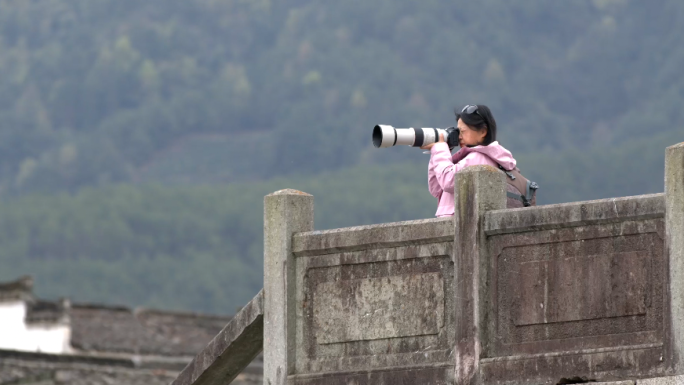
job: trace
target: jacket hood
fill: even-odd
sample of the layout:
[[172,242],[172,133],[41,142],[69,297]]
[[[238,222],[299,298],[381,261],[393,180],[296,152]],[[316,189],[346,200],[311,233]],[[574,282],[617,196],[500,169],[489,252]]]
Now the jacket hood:
[[455,164],[464,158],[469,154],[473,152],[477,152],[487,156],[507,170],[511,170],[515,169],[517,163],[510,152],[498,143],[498,141],[495,141],[486,146],[464,147],[452,155],[452,162]]

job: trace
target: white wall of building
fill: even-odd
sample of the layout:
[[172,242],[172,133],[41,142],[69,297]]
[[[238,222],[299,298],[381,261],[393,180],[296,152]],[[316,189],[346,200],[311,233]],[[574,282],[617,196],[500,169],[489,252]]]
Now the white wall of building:
[[0,349],[61,354],[66,353],[70,351],[70,329],[68,325],[64,325],[56,324],[52,325],[44,324],[35,324],[27,325],[25,321],[27,311],[27,307],[25,301],[14,301],[10,302],[0,302]]

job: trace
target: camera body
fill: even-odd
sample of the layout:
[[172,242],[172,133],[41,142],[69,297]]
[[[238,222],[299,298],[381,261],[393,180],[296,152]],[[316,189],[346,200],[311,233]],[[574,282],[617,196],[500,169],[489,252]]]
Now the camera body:
[[378,148],[392,147],[398,145],[406,145],[415,147],[419,147],[438,142],[440,134],[443,134],[446,142],[450,149],[457,147],[459,143],[459,130],[455,127],[450,127],[445,129],[435,128],[397,128],[387,125],[376,125],[373,130],[372,137],[373,145]]

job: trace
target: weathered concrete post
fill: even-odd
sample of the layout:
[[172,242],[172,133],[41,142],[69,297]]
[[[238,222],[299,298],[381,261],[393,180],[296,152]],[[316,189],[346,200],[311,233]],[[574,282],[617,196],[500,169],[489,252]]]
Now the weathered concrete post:
[[488,340],[483,335],[486,331],[486,302],[489,288],[487,283],[489,264],[482,218],[486,211],[506,208],[505,175],[491,166],[472,166],[458,173],[455,183],[455,213],[454,220],[455,238],[454,243],[455,287],[456,319],[455,376],[457,384],[474,384],[478,382],[479,362],[482,341]]
[[671,332],[670,341],[671,360],[672,368],[676,374],[684,374],[684,142],[667,148],[665,160],[665,188],[666,210],[665,216],[666,226],[666,254],[669,260],[670,308],[670,328]]
[[292,250],[292,237],[295,232],[313,231],[313,196],[299,191],[288,189],[275,192],[266,196],[264,200],[264,365],[263,381],[264,385],[286,385],[288,374],[294,373],[295,351],[295,265]]

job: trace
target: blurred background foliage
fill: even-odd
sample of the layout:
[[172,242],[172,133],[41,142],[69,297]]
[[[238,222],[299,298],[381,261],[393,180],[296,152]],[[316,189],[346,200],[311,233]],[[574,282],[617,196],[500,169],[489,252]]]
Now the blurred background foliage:
[[470,103],[489,104],[499,123],[499,141],[512,151],[525,175],[541,184],[538,201],[543,204],[663,191],[663,149],[684,139],[684,50],[679,43],[684,33],[684,5],[681,1],[583,0],[568,2],[483,0],[478,2],[435,0],[388,0],[331,2],[318,0],[31,0],[0,0],[0,277],[4,281],[29,272],[37,277],[38,295],[230,314],[261,288],[262,196],[283,188],[296,188],[316,195],[316,228],[326,228],[430,217],[437,203],[425,189],[427,156],[411,148],[374,150],[369,142],[372,125],[444,127],[454,125],[452,108]]

